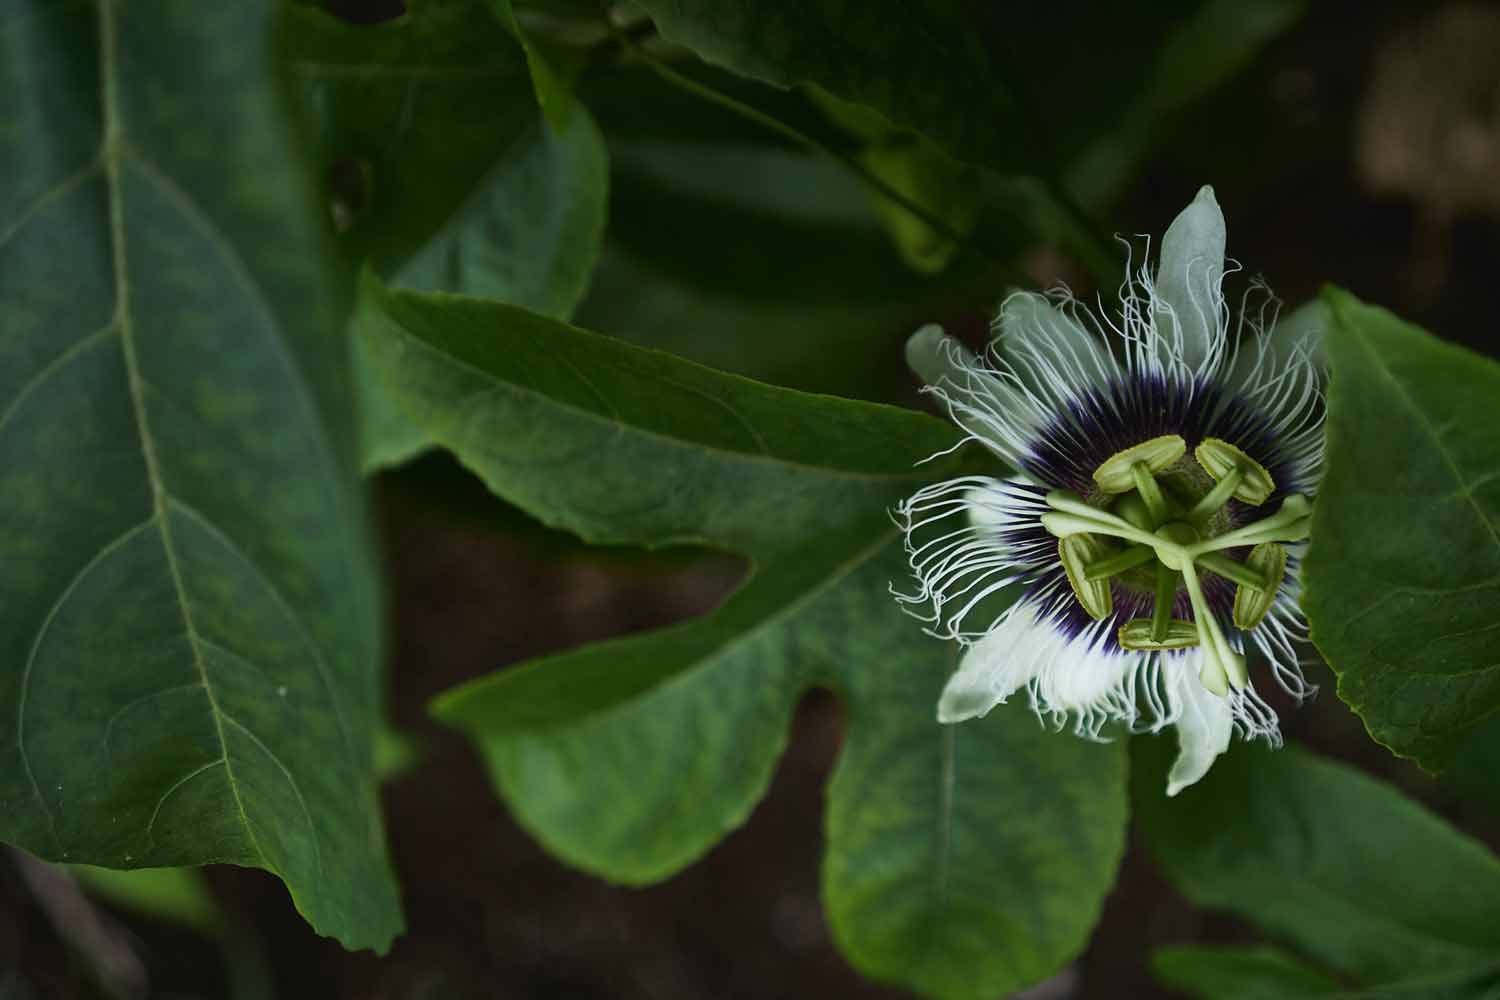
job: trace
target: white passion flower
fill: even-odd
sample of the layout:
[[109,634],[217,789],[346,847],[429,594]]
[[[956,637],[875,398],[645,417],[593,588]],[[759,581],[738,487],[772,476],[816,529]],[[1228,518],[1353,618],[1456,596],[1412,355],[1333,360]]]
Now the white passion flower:
[[899,595],[939,638],[958,641],[963,654],[938,703],[940,723],[975,719],[1025,687],[1037,717],[1095,740],[1111,720],[1138,731],[1176,726],[1181,750],[1168,778],[1168,796],[1201,779],[1235,732],[1280,745],[1277,716],[1250,682],[1245,655],[1253,646],[1277,683],[1299,701],[1313,693],[1299,667],[1296,643],[1306,639],[1297,578],[1323,454],[1323,380],[1306,311],[1276,330],[1276,301],[1260,283],[1233,313],[1223,296],[1225,225],[1211,188],[1205,187],[1165,232],[1158,269],[1127,270],[1117,314],[1098,316],[1064,293],[1014,293],[1001,305],[998,337],[981,359],[933,325],[918,331],[908,344],[908,360],[961,429],[1020,473],[1012,478],[965,477],[931,485],[897,509],[917,590]]

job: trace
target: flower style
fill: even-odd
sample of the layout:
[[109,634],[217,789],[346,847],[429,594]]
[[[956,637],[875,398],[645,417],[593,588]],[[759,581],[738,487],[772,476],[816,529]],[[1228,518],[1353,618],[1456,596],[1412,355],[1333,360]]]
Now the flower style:
[[1277,302],[1259,282],[1233,314],[1223,296],[1225,226],[1211,188],[1205,187],[1165,232],[1157,270],[1127,268],[1118,314],[1100,318],[1064,293],[1014,293],[1001,305],[998,337],[981,360],[935,326],[923,327],[908,343],[908,360],[961,429],[1021,473],[1010,479],[966,476],[924,488],[897,508],[918,590],[897,597],[917,610],[932,635],[960,642],[963,654],[940,699],[937,718],[947,724],[979,717],[1025,686],[1037,717],[1095,740],[1112,719],[1138,731],[1177,726],[1181,751],[1168,777],[1168,796],[1197,781],[1228,746],[1232,732],[1280,744],[1277,716],[1250,682],[1244,653],[1253,645],[1283,689],[1300,701],[1314,692],[1301,674],[1295,643],[1307,639],[1297,578],[1323,453],[1323,381],[1309,309],[1276,328]]

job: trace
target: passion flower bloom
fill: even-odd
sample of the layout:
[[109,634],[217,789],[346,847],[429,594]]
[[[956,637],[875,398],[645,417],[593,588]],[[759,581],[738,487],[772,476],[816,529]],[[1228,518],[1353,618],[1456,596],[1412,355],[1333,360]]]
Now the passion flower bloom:
[[900,595],[936,636],[961,643],[962,656],[937,705],[939,722],[956,723],[981,716],[1024,688],[1037,717],[1096,740],[1111,720],[1137,731],[1176,726],[1181,750],[1167,780],[1169,796],[1202,778],[1235,733],[1280,744],[1277,715],[1256,691],[1245,656],[1299,701],[1311,694],[1296,654],[1307,628],[1299,607],[1298,571],[1323,455],[1323,378],[1306,312],[1277,330],[1277,302],[1259,282],[1233,312],[1223,294],[1225,225],[1211,188],[1205,187],[1165,232],[1158,267],[1127,268],[1117,313],[1092,312],[1064,293],[1015,293],[1001,305],[997,337],[981,359],[933,325],[916,332],[907,358],[959,427],[1020,473],[1009,479],[969,476],[928,486],[897,508],[917,589]]

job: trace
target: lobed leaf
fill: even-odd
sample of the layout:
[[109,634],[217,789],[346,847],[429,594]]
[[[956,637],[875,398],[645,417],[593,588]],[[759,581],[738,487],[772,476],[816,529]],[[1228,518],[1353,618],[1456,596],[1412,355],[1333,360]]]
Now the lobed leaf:
[[712,545],[751,556],[752,576],[717,612],[675,627],[589,646],[483,677],[437,699],[434,713],[470,734],[516,817],[561,858],[611,879],[637,884],[670,876],[743,821],[768,785],[799,695],[814,684],[842,692],[852,721],[850,737],[830,788],[825,894],[838,940],[862,971],[941,997],[978,997],[1016,990],[1053,972],[1082,949],[1123,848],[1123,747],[1090,745],[1045,730],[1019,705],[959,734],[935,723],[935,702],[950,665],[942,647],[899,612],[887,589],[905,574],[904,554],[885,510],[924,479],[951,473],[960,460],[952,457],[913,469],[913,463],[954,443],[955,431],[923,414],[764,386],[492,303],[384,290],[368,282],[358,334],[414,420],[504,497],[548,523],[604,543]]

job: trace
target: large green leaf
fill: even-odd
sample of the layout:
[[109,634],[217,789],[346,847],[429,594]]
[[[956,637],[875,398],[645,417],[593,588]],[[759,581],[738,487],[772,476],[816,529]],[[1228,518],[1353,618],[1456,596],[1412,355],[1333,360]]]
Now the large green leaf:
[[1172,749],[1158,739],[1136,741],[1135,809],[1139,827],[1172,882],[1194,903],[1238,913],[1362,984],[1376,985],[1492,964],[1500,948],[1500,861],[1487,849],[1380,782],[1294,746],[1274,751],[1258,745],[1238,747],[1220,759],[1206,779],[1171,800],[1157,792]]
[[0,554],[0,836],[47,858],[127,868],[232,862],[278,873],[313,926],[351,946],[386,948],[401,922],[385,854],[371,759],[379,674],[377,603],[352,447],[345,350],[316,212],[268,71],[273,4],[106,3],[22,3],[0,23],[0,306]]
[[458,298],[368,290],[358,329],[370,355],[414,420],[501,495],[544,521],[595,542],[615,544],[705,544],[751,556],[751,578],[714,613],[678,626],[589,646],[482,678],[438,699],[435,714],[470,733],[517,818],[564,860],[632,885],[663,878],[689,863],[744,820],[769,783],[798,696],[811,685],[829,685],[844,694],[852,722],[850,739],[830,788],[825,895],[836,936],[865,972],[944,997],[990,997],[1041,979],[1081,950],[1120,855],[1124,820],[1122,750],[1049,733],[1020,705],[961,732],[937,726],[933,708],[950,665],[945,649],[899,612],[887,587],[905,574],[904,554],[885,510],[925,479],[954,471],[952,458],[914,469],[913,463],[953,443],[953,430],[919,413],[772,388],[571,328],[518,309]]
[[1500,364],[1443,342],[1381,310],[1334,289],[1326,296],[1337,322],[1324,347],[1334,370],[1329,401],[1326,471],[1320,490],[1305,573],[1305,602],[1314,640],[1339,676],[1338,694],[1360,714],[1374,737],[1395,752],[1435,769],[1444,767],[1473,729],[1500,709]]

